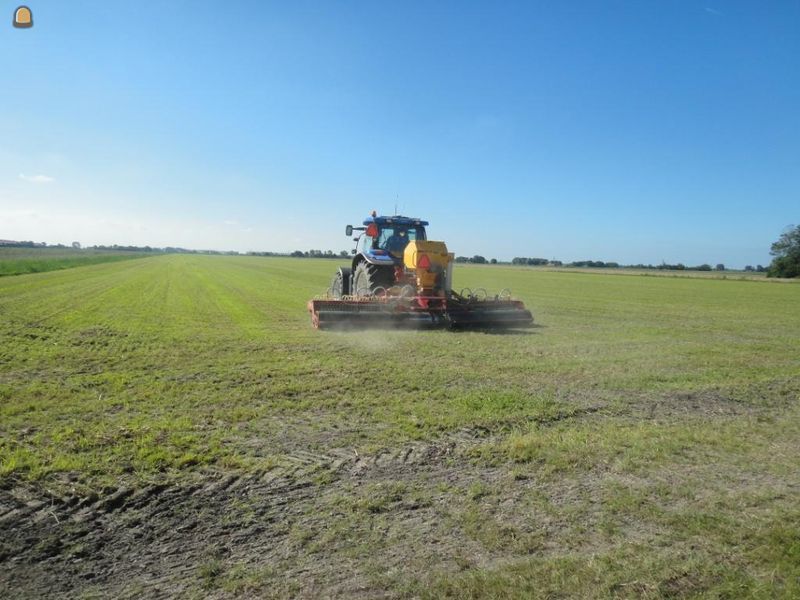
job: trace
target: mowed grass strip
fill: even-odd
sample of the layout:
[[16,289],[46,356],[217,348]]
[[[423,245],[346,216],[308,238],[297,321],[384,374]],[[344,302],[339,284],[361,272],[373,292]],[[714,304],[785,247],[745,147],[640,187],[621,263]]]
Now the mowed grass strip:
[[619,412],[679,392],[713,390],[716,394],[754,405],[775,401],[762,395],[763,385],[784,385],[784,394],[797,394],[800,286],[731,281],[625,277],[558,273],[499,267],[456,269],[456,287],[512,288],[535,313],[539,327],[521,334],[381,331],[334,333],[312,331],[305,306],[307,299],[326,288],[335,264],[325,260],[174,255],[0,280],[1,335],[4,342],[0,350],[1,474],[38,478],[61,472],[75,474],[88,484],[187,472],[199,464],[223,468],[268,466],[290,449],[273,440],[272,434],[291,424],[308,447],[372,449],[413,439],[431,439],[460,428],[515,429],[596,409]]
[[58,248],[26,248],[0,247],[0,277],[5,276],[44,272],[71,268],[75,267],[147,257],[152,254],[141,252],[105,250]]

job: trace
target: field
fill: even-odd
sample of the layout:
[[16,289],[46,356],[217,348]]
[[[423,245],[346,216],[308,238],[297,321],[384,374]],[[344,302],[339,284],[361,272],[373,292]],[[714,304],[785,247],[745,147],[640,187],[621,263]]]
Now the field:
[[435,331],[317,332],[309,324],[304,302],[327,287],[336,260],[172,255],[0,278],[0,594],[4,597],[442,597],[798,597],[800,587],[800,285],[759,280],[630,276],[492,266],[457,266],[457,287],[510,288],[535,314],[537,326],[528,332],[499,334]]
[[44,272],[107,262],[113,262],[135,258],[141,258],[144,254],[139,252],[108,250],[82,249],[48,247],[44,248],[29,248],[7,247],[0,246],[0,276],[17,275],[22,274]]

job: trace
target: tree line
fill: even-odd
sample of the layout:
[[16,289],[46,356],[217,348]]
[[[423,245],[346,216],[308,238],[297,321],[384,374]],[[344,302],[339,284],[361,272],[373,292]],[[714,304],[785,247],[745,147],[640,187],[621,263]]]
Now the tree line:
[[[657,270],[720,271],[728,270],[723,263],[718,263],[713,267],[709,264],[703,264],[695,266],[688,266],[682,263],[671,264],[664,262],[657,265],[640,263],[636,264],[621,264],[614,261],[582,260],[565,263],[559,260],[552,259],[521,257],[516,257],[510,262],[514,265],[567,267],[584,268],[622,268],[626,269]],[[762,272],[768,270],[761,265],[755,267],[748,265],[744,270]]]
[[[744,271],[765,272],[768,277],[795,278],[800,277],[800,226],[791,225],[783,232],[778,240],[771,245],[770,253],[774,257],[769,267],[746,265]],[[306,251],[296,250],[288,254],[284,253],[264,251],[253,251],[245,253],[234,251],[199,250],[176,247],[160,247],[124,245],[90,245],[87,249],[124,252],[204,254],[221,255],[277,256],[288,256],[302,258],[324,258],[341,259],[350,257],[350,252],[345,250],[335,253],[331,250],[324,251],[316,249]],[[587,260],[575,261],[565,264],[559,260],[534,257],[516,257],[511,260],[511,265],[568,267],[585,268],[618,268],[689,271],[726,271],[725,264],[719,263],[713,267],[709,264],[687,266],[682,263],[671,264],[664,262],[658,265],[640,264],[621,265],[613,261],[601,261]],[[61,244],[49,245],[43,242],[0,240],[0,247],[39,248],[66,248],[81,249],[80,242],[74,242],[69,246]],[[457,256],[454,262],[477,264],[505,264],[494,258],[487,260],[484,256],[476,255],[471,257]]]
[[288,256],[302,258],[346,258],[350,256],[350,253],[346,250],[341,250],[338,254],[330,250],[324,251],[313,249],[308,251],[297,250],[290,253]]

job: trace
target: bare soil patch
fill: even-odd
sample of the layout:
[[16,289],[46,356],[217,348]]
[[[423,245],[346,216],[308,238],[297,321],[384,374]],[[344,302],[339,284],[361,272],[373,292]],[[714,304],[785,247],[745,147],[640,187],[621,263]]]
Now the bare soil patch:
[[[229,597],[250,594],[281,597],[394,597],[406,595],[404,584],[436,573],[491,568],[531,557],[601,549],[610,543],[604,531],[604,505],[609,485],[634,490],[652,485],[671,486],[691,473],[654,472],[644,480],[603,470],[539,478],[535,470],[520,471],[510,464],[493,465],[474,460],[471,451],[499,433],[465,429],[432,442],[415,442],[365,455],[341,448],[325,454],[304,449],[301,436],[282,440],[288,451],[278,467],[262,474],[210,474],[201,481],[110,489],[88,495],[53,495],[34,485],[7,480],[0,490],[0,589],[10,596],[47,597],[103,596],[149,598],[182,596]],[[646,419],[727,418],[759,409],[726,398],[688,393],[662,397],[647,406],[632,401]],[[632,518],[616,524],[627,539],[646,542],[662,535],[657,525]],[[609,418],[597,405],[568,417],[579,420]],[[765,483],[751,478],[738,486],[757,489]],[[560,418],[539,425],[556,425]]]

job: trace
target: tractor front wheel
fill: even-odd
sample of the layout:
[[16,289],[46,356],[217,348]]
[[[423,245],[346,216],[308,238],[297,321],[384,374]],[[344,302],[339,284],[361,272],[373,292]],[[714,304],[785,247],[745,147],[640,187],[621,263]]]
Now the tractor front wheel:
[[330,292],[332,297],[335,299],[341,299],[342,297],[350,294],[351,274],[351,269],[342,267],[338,270],[331,284]]

